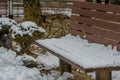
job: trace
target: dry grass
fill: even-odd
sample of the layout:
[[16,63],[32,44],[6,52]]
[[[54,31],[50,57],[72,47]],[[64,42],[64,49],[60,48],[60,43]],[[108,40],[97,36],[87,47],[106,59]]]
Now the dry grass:
[[24,17],[23,16],[19,17],[20,16],[15,16],[14,19],[16,21],[19,23],[24,21]]
[[83,73],[80,72],[80,73],[76,71],[73,71],[74,76],[74,80],[95,80],[93,79],[89,76],[87,74]]

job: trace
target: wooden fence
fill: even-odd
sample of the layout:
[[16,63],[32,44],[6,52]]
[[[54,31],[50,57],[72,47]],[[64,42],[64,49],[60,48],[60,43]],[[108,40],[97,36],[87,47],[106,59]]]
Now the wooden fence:
[[[50,14],[55,14],[59,13],[68,14],[71,12],[71,8],[73,3],[71,0],[68,1],[67,0],[63,1],[54,1],[56,2],[51,1],[47,2],[49,1],[41,1],[40,3],[43,15]],[[23,15],[24,11],[23,10],[23,2],[13,2],[13,15]],[[8,4],[4,2],[5,3],[1,2],[3,3],[0,3],[0,15],[8,15]]]

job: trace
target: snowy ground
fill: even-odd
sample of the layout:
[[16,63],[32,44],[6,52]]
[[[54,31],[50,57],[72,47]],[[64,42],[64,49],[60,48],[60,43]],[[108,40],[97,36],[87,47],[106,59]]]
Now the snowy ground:
[[[36,59],[30,56],[26,55],[21,56],[17,56],[16,53],[10,50],[8,50],[2,47],[0,47],[0,80],[67,80],[67,78],[73,78],[73,75],[69,73],[65,72],[62,76],[60,76],[60,72],[53,70],[51,70],[49,74],[42,73],[40,70],[44,69],[48,70],[49,69],[54,68],[59,66],[59,60],[58,58],[54,56],[49,53],[45,54],[42,54],[36,58]],[[23,67],[23,63],[22,61],[25,60],[32,60],[38,62],[36,63],[42,64],[45,66],[40,68],[39,69],[37,68],[28,68],[24,66]],[[113,76],[112,75],[113,80],[120,80],[120,72],[118,71],[116,72],[112,72]],[[94,73],[90,73],[89,75],[93,75],[92,76],[94,79],[95,77]]]
[[[35,59],[29,56],[25,55],[21,56],[17,56],[16,53],[10,50],[8,50],[2,47],[0,47],[0,80],[67,80],[67,78],[72,77],[73,79],[73,75],[69,73],[65,72],[62,76],[60,76],[60,72],[52,70],[51,70],[49,74],[45,74],[41,73],[39,69],[37,68],[28,68],[24,66],[23,65],[22,59],[23,60],[35,60],[39,63],[43,63],[47,68],[47,66],[49,67],[53,67],[58,66],[58,63],[56,63],[54,65],[54,61],[51,60],[53,59],[57,61],[55,62],[58,62],[58,59],[54,56],[50,54],[44,55],[39,56],[37,59]],[[48,61],[47,59],[48,57]]]

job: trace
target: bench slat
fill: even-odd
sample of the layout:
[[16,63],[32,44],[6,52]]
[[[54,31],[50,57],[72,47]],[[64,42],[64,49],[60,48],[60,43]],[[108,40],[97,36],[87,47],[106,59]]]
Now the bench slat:
[[100,28],[102,29],[99,28],[88,26],[76,23],[77,22],[72,21],[71,28],[77,30],[84,31],[85,32],[93,35],[96,36],[103,38],[106,38],[112,41],[118,42],[119,44],[120,40],[120,33],[115,33],[111,31],[107,31],[107,30]]
[[86,9],[77,8],[73,7],[73,11],[72,12],[73,14],[77,14],[85,16],[98,18],[102,19],[116,22],[120,22],[120,15],[107,13],[106,12],[94,11]]
[[89,2],[82,2],[74,1],[74,3],[73,7],[83,8],[94,9],[95,10],[108,11],[116,13],[120,13],[120,6],[118,5],[119,6],[115,5],[111,5],[105,4],[107,5],[102,4],[98,4]]
[[115,23],[111,22],[107,22],[102,20],[94,19],[89,18],[85,17],[77,16],[73,15],[71,18],[71,20],[76,22],[83,23],[88,25],[95,26],[99,28],[103,28],[109,30],[111,30],[115,32],[119,32],[120,34],[120,24]]
[[117,43],[110,40],[98,37],[88,34],[84,33],[85,32],[76,31],[76,30],[72,28],[72,29],[69,30],[71,34],[72,33],[74,35],[78,35],[79,34],[81,38],[87,39],[89,42],[98,43],[102,44],[107,45],[117,46],[117,50],[119,50],[120,52],[120,43]]

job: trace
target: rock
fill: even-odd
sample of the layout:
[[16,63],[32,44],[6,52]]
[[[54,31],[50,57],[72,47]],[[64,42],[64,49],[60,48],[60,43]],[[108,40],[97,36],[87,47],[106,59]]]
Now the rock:
[[29,61],[23,60],[24,66],[28,67],[29,68],[33,68],[38,66],[38,64],[37,63],[33,61]]

